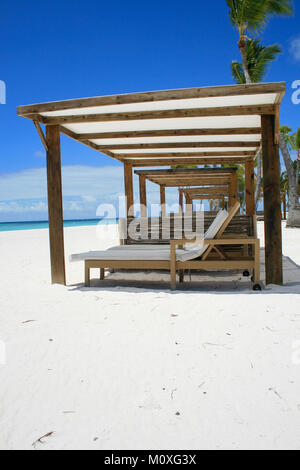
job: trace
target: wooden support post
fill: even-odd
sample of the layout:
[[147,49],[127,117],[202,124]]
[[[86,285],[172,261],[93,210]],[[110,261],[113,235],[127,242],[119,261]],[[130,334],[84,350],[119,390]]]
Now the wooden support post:
[[147,217],[147,205],[146,186],[146,178],[144,175],[140,175],[139,177],[139,181],[140,201],[140,213],[141,217]]
[[237,172],[235,172],[231,174],[231,181],[229,187],[229,207],[232,207],[237,202],[238,198],[238,183]]
[[283,196],[283,219],[286,220],[287,220],[287,209],[286,198],[286,194],[284,191]]
[[266,284],[273,284],[282,285],[283,281],[282,252],[282,228],[280,178],[280,169],[279,146],[275,142],[275,115],[262,115],[262,142],[263,164],[264,207],[265,219],[265,254],[266,276]]
[[133,217],[134,215],[134,210],[133,206],[134,202],[133,193],[133,184],[132,165],[129,163],[124,163],[124,178],[125,196],[127,201],[126,208],[126,213],[127,217],[129,216]]
[[246,204],[246,214],[249,215],[255,215],[256,210],[255,207],[255,195],[254,174],[254,163],[253,161],[246,162],[245,167],[245,182]]
[[190,195],[186,194],[186,213],[187,213],[191,214],[193,211],[193,206],[192,208],[193,203],[192,199]]
[[181,191],[179,191],[179,211],[182,215],[183,211],[183,192]]
[[225,207],[225,198],[223,195],[222,200],[222,208],[224,211]]
[[66,285],[65,264],[64,239],[63,218],[62,184],[61,165],[60,134],[59,126],[55,125],[46,127],[47,153],[47,172],[48,194],[49,233],[50,241],[51,275],[53,284],[59,284]]
[[161,213],[162,217],[166,217],[166,203],[165,190],[165,186],[161,185],[160,186],[160,197],[161,209]]

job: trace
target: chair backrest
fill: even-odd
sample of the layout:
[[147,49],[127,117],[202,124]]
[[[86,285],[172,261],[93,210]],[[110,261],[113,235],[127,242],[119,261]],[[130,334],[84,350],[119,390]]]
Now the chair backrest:
[[236,202],[230,209],[228,212],[228,215],[224,221],[218,232],[216,236],[217,239],[220,239],[222,236],[224,232],[234,217],[238,212],[240,208],[240,202]]
[[215,238],[218,234],[224,223],[227,219],[229,217],[229,213],[225,210],[220,210],[219,212],[205,233],[205,234],[204,238],[207,240],[211,240]]
[[[131,237],[129,227],[132,222],[133,218],[121,219],[119,221],[120,236],[121,244],[132,245],[142,244],[147,245],[159,244],[170,245],[170,240],[181,239],[185,238],[186,230],[189,226],[199,239],[203,236],[203,226],[197,223],[197,213],[192,213],[189,220],[189,215],[185,214],[171,214],[170,219],[170,235],[167,239],[164,234],[162,218],[147,218],[148,222],[148,228],[147,233],[141,232],[137,239]],[[240,215],[238,212],[240,205],[238,203],[227,212],[227,216],[224,225],[218,228],[217,238],[222,236],[224,232],[227,234],[243,234],[246,236],[253,236],[253,216]],[[216,219],[217,215],[208,212],[204,212],[204,234],[208,231]],[[181,223],[182,231],[178,231],[177,220],[181,217],[183,222]],[[187,218],[188,222],[184,223]]]
[[[209,245],[204,245],[204,241],[202,237],[202,239],[197,239],[192,243],[185,246],[185,253],[181,253],[176,257],[180,261],[190,261],[197,258],[201,257],[205,252],[208,249]],[[220,210],[216,217],[211,224],[204,236],[204,239],[208,240],[212,240],[218,235],[220,230],[229,217],[229,213],[225,210]]]

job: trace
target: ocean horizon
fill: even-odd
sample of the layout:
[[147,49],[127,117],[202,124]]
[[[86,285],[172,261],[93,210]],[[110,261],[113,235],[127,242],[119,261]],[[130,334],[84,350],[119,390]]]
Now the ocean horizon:
[[[12,231],[31,230],[48,229],[49,225],[48,221],[29,221],[25,222],[0,222],[0,232]],[[104,225],[108,225],[117,224],[118,220],[116,219],[107,219],[85,219],[77,220],[79,219],[69,220],[64,220],[64,226],[65,228],[85,226],[95,226],[99,224]]]

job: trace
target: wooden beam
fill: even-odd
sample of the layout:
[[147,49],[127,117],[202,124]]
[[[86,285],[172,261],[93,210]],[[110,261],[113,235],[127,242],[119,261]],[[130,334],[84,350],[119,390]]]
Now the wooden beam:
[[59,126],[46,126],[47,154],[47,172],[48,194],[49,231],[50,245],[51,273],[52,283],[66,285],[65,262],[64,239],[63,216],[62,183],[61,166],[60,133]]
[[189,118],[212,117],[263,115],[274,114],[276,113],[276,105],[262,104],[264,105],[232,106],[205,108],[192,108],[169,110],[162,110],[148,111],[107,113],[74,115],[47,117],[39,115],[27,115],[27,117],[48,125],[57,125],[81,123],[135,121],[145,120],[168,119]]
[[[65,135],[76,141],[78,141],[77,134],[71,131],[63,126],[60,126],[60,132]],[[100,152],[100,147],[96,144],[88,140],[81,140],[81,143],[99,152]],[[108,151],[105,151],[101,150],[101,153],[106,154],[104,155],[108,156],[117,160],[119,160],[114,154]]]
[[275,124],[275,132],[274,141],[275,145],[279,145],[280,124],[280,120],[281,110],[280,104],[276,104]]
[[212,179],[217,182],[222,179],[226,179],[226,181],[230,182],[230,174],[224,174],[216,175],[209,174],[205,175],[186,175],[178,176],[174,175],[174,176],[170,175],[168,176],[160,175],[162,176],[157,175],[153,175],[153,176],[150,175],[146,178],[150,180],[166,182],[175,180],[184,181],[202,181],[204,182],[208,180],[208,179],[212,180]]
[[225,180],[229,183],[231,179],[229,174],[219,175],[213,175],[209,174],[203,176],[199,175],[175,176],[148,176],[147,179],[157,182],[161,182],[163,185],[165,182],[174,181],[190,182],[199,181],[199,185],[204,185],[207,180],[213,180],[217,183],[221,180]]
[[140,201],[140,211],[141,217],[147,217],[147,205],[146,186],[146,178],[144,175],[140,175],[139,177],[139,181]]
[[194,175],[200,176],[204,176],[208,174],[213,174],[215,175],[237,173],[237,167],[229,167],[223,168],[217,167],[215,168],[196,168],[198,169],[190,168],[179,169],[151,170],[135,170],[135,174],[140,175],[145,175],[146,177],[151,176],[185,176],[189,175],[196,176]]
[[283,219],[286,220],[287,220],[287,208],[286,193],[284,193],[286,192],[282,193],[283,201]]
[[163,184],[167,186],[170,184],[177,184],[181,187],[186,186],[198,186],[202,185],[202,186],[211,184],[212,185],[221,185],[230,183],[230,177],[225,177],[213,178],[215,177],[199,178],[153,178],[149,177],[148,180],[156,184]]
[[166,200],[165,187],[164,185],[160,185],[160,195],[161,213],[162,217],[166,217]]
[[179,212],[182,213],[183,213],[183,193],[180,189],[179,191]]
[[96,97],[38,104],[18,107],[17,111],[19,115],[24,116],[28,114],[44,112],[50,112],[101,106],[152,102],[155,101],[167,101],[183,99],[203,98],[229,96],[250,95],[257,94],[274,93],[283,94],[286,88],[285,83],[265,83],[267,84],[234,85],[213,87],[170,90],[137,93]]
[[186,213],[192,214],[191,213],[193,212],[193,203],[191,198],[190,195],[186,194],[185,193],[186,205]]
[[127,217],[132,216],[134,216],[134,209],[133,204],[134,206],[133,189],[133,183],[132,166],[128,163],[124,163],[124,182],[126,202],[126,211]]
[[254,151],[219,151],[203,152],[200,151],[196,152],[173,152],[157,153],[136,153],[126,154],[118,153],[120,154],[115,153],[114,155],[116,158],[123,159],[130,158],[135,159],[140,158],[145,159],[149,159],[154,158],[152,159],[177,158],[190,158],[211,157],[209,158],[218,157],[232,157],[237,156],[254,157],[257,153]]
[[81,140],[94,139],[92,140],[103,139],[116,139],[125,138],[123,139],[132,138],[167,137],[190,136],[205,136],[244,135],[261,135],[261,127],[247,127],[245,128],[234,128],[212,129],[185,129],[163,130],[135,131],[100,132],[87,133],[83,134],[77,134],[77,139]]
[[280,169],[279,146],[274,143],[275,139],[276,125],[274,116],[262,116],[262,141],[263,163],[264,210],[265,218],[265,250],[266,284],[276,284],[281,285],[283,281],[282,252],[282,222],[280,188]]
[[134,168],[142,167],[154,167],[184,165],[195,165],[218,164],[235,164],[233,165],[241,164],[245,164],[245,162],[254,160],[254,157],[242,157],[224,158],[220,157],[214,158],[209,158],[204,157],[200,158],[190,158],[168,159],[155,159],[151,160],[143,159],[134,160],[130,159],[123,159],[123,161],[127,161],[131,163]]
[[43,145],[47,153],[48,149],[48,146],[46,138],[42,129],[38,121],[33,121],[37,131],[39,135]]
[[128,144],[106,145],[99,144],[99,150],[108,150],[112,151],[119,150],[132,150],[153,149],[188,148],[241,148],[248,147],[256,149],[260,146],[260,141],[253,141],[249,142],[245,141],[238,141],[230,142],[173,142],[148,144]]
[[226,186],[212,187],[204,188],[206,187],[194,188],[186,188],[182,189],[182,191],[191,195],[196,194],[210,195],[219,194],[228,194],[229,192],[229,188],[227,184]]
[[255,187],[254,180],[255,176],[254,171],[254,162],[247,162],[245,165],[245,184],[246,206],[246,214],[249,215],[253,215],[256,213],[255,202]]
[[225,196],[220,194],[210,195],[206,195],[198,194],[200,195],[194,194],[189,194],[189,198],[192,200],[221,200],[221,201],[225,199],[224,197]]
[[238,198],[238,180],[237,173],[233,173],[231,176],[231,179],[229,187],[229,207],[232,207],[237,202]]
[[221,178],[217,180],[214,178],[208,178],[204,180],[197,179],[191,180],[186,179],[186,180],[179,179],[171,180],[156,180],[149,178],[147,179],[151,181],[156,184],[163,184],[167,187],[178,187],[189,186],[210,185],[218,185],[229,184],[229,178]]

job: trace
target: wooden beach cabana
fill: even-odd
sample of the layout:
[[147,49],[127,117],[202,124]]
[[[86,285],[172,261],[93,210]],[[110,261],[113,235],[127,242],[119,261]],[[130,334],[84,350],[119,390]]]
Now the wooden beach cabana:
[[178,188],[179,198],[179,203],[180,211],[183,212],[183,201],[185,197],[186,205],[193,205],[193,201],[209,201],[210,203],[213,201],[220,201],[222,209],[225,209],[225,202],[228,201],[229,203],[229,185],[224,186],[205,187],[189,188]]
[[[237,168],[225,167],[227,168],[202,168],[154,170],[135,170],[135,174],[139,176],[141,216],[147,216],[147,194],[146,187],[147,181],[151,182],[159,186],[160,193],[161,213],[165,216],[166,194],[166,188],[174,188],[178,187],[183,188],[182,191],[188,190],[198,186],[206,187],[212,189],[217,185],[226,185],[230,199],[230,206],[234,205],[238,198],[238,189]],[[187,203],[191,205],[193,199],[188,197]],[[182,209],[182,201],[179,199],[179,205]]]
[[[254,213],[254,159],[257,151],[262,144],[263,155],[265,226],[265,245],[266,283],[282,284],[282,254],[279,137],[280,105],[285,92],[285,83],[267,83],[260,84],[224,86],[160,91],[88,98],[46,103],[19,107],[18,114],[33,121],[47,152],[47,170],[50,244],[52,283],[66,284],[63,221],[60,134],[66,135],[124,164],[124,179],[128,213],[133,203],[133,168],[182,165],[245,164],[246,178],[247,210],[249,214]],[[45,134],[41,126],[45,124]]]

